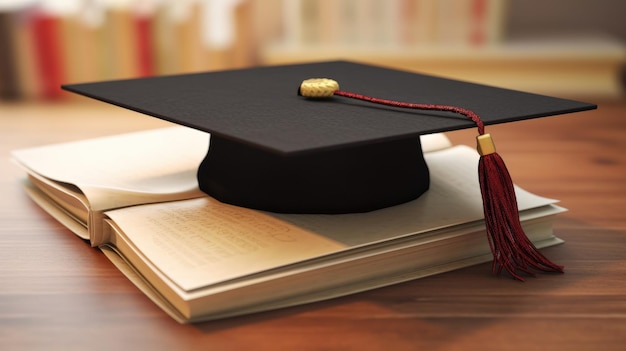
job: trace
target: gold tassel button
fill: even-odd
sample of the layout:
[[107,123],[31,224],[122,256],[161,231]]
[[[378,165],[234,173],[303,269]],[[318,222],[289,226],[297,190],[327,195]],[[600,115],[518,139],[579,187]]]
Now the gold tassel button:
[[488,155],[496,152],[495,144],[494,144],[493,140],[490,135],[490,134],[487,133],[482,135],[477,136],[477,149],[478,153],[482,156]]
[[307,79],[302,82],[299,89],[299,93],[301,96],[313,98],[321,98],[330,97],[334,95],[335,91],[339,90],[339,85],[337,81],[331,79],[325,78],[310,78],[312,79]]

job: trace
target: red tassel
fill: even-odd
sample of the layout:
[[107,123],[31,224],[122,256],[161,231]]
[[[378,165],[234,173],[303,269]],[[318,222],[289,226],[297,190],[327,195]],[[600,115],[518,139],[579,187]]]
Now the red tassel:
[[489,134],[485,134],[483,122],[477,114],[472,111],[460,107],[445,105],[412,103],[376,98],[354,93],[339,90],[339,84],[335,81],[323,78],[305,80],[298,90],[299,94],[307,97],[318,98],[329,97],[335,95],[391,106],[411,109],[445,111],[461,114],[475,122],[479,132],[478,141],[478,150],[481,156],[479,163],[479,176],[487,234],[494,259],[492,269],[495,274],[500,274],[503,268],[514,278],[524,282],[523,273],[534,275],[534,271],[553,272],[563,272],[563,267],[553,263],[540,253],[524,232],[520,222],[517,202],[512,180],[502,159],[495,151],[495,147]]
[[542,255],[528,238],[524,232],[519,219],[519,214],[515,192],[510,175],[502,158],[496,153],[489,134],[479,135],[479,151],[481,155],[479,162],[479,179],[483,201],[486,228],[492,253],[494,258],[492,270],[495,274],[500,274],[503,268],[514,278],[523,281],[522,273],[533,275],[533,271],[556,272],[563,273],[563,267],[555,264]]

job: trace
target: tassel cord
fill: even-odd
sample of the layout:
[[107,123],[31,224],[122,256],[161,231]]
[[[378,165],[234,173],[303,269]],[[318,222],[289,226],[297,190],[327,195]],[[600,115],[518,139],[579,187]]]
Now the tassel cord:
[[477,114],[470,110],[459,107],[446,105],[434,104],[424,104],[412,103],[390,100],[377,98],[345,91],[338,90],[333,93],[336,95],[361,100],[373,103],[396,107],[421,110],[430,110],[451,112],[463,115],[472,120],[477,126],[479,134],[482,135],[485,133],[483,122]]

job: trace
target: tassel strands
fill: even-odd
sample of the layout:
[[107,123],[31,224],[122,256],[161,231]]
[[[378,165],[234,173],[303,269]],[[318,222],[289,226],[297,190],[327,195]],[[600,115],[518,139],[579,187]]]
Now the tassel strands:
[[478,169],[486,226],[490,245],[494,258],[492,269],[493,273],[500,274],[503,268],[514,278],[523,281],[522,272],[533,276],[533,271],[556,272],[563,273],[563,267],[555,264],[540,253],[526,235],[519,220],[519,212],[512,180],[503,160],[496,152],[489,134],[483,134],[478,137],[478,149],[481,156],[479,162]]
[[496,152],[491,136],[485,133],[483,122],[477,114],[470,110],[455,106],[434,104],[420,104],[381,99],[350,92],[341,91],[337,82],[333,80],[324,78],[314,78],[303,81],[298,91],[299,95],[311,98],[325,98],[333,96],[340,96],[395,107],[411,109],[445,111],[460,114],[472,120],[478,128],[477,147],[480,157],[478,169],[486,228],[490,247],[494,258],[492,268],[493,273],[500,274],[504,268],[514,279],[524,281],[523,274],[532,275],[537,271],[563,273],[563,267],[553,263],[540,253],[526,235],[521,225],[514,187],[509,173],[503,160]]

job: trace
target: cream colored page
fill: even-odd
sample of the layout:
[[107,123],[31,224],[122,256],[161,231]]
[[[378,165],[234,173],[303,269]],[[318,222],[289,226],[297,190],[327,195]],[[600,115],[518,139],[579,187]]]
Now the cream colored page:
[[140,206],[111,211],[105,213],[117,224],[139,251],[177,285],[187,291],[308,259],[336,252],[345,248],[345,245],[279,220],[265,213],[224,204],[208,197],[196,199]]
[[[403,204],[367,213],[334,215],[298,215],[272,214],[277,218],[343,243],[349,246],[357,246],[408,235],[480,220],[484,218],[480,189],[477,171],[479,157],[475,150],[465,146],[456,146],[438,151],[426,153],[425,158],[430,170],[430,189],[416,200]],[[557,201],[534,195],[516,187],[517,200],[520,210],[524,210],[544,206]]]
[[420,140],[421,146],[423,153],[426,153],[441,150],[446,148],[453,147],[450,141],[446,135],[442,133],[435,133],[433,134],[421,135]]
[[154,130],[39,147],[15,151],[12,156],[23,166],[47,178],[75,185],[83,191],[89,200],[93,209],[108,209],[135,203],[150,202],[156,196],[160,195],[166,198],[172,194],[180,194],[184,197],[200,196],[196,176],[197,168],[208,150],[209,135],[190,128],[180,127],[174,127]]

